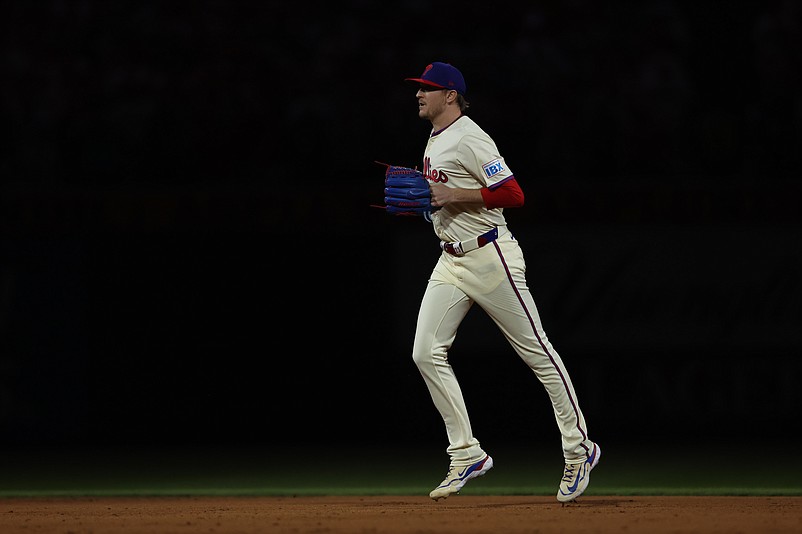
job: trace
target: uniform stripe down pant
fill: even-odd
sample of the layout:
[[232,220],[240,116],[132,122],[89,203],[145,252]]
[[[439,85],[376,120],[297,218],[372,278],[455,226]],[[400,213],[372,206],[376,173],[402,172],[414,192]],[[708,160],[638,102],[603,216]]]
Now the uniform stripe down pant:
[[577,463],[586,459],[592,446],[583,416],[568,371],[544,332],[534,300],[527,286],[523,253],[512,235],[508,233],[492,243],[461,256],[454,256],[444,252],[439,258],[428,283],[420,306],[413,348],[413,358],[427,386],[433,401],[445,424],[449,442],[448,452],[452,465],[466,465],[481,459],[485,454],[473,432],[461,389],[448,358],[449,351],[456,337],[458,328],[474,303],[478,304],[496,324],[517,353],[542,383],[551,401],[562,440],[565,463]]

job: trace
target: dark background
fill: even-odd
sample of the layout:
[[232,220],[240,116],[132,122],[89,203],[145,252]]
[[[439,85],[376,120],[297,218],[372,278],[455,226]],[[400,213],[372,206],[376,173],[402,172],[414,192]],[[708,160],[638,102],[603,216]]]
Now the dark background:
[[[797,1],[597,1],[445,3],[418,1],[312,3],[257,1],[18,1],[2,3],[0,190],[0,442],[5,449],[81,447],[325,447],[447,447],[442,423],[409,356],[419,300],[440,250],[430,227],[421,220],[395,219],[368,205],[382,202],[383,170],[375,161],[419,166],[430,125],[416,117],[415,88],[402,81],[436,60],[454,63],[466,76],[472,116],[495,140],[526,193],[526,206],[506,215],[527,256],[528,277],[546,329],[570,370],[594,440],[644,447],[660,444],[756,444],[775,456],[798,437],[802,343],[800,144],[802,132],[802,9]],[[477,307],[465,321],[451,355],[482,443],[560,447],[554,417],[542,387]]]

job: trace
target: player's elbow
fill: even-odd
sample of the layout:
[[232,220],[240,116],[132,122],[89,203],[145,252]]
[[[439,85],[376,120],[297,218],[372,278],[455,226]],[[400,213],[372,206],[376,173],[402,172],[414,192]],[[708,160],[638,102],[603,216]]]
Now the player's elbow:
[[525,199],[524,193],[517,180],[513,177],[510,181],[506,186],[510,197],[511,207],[521,207],[524,205]]
[[522,190],[514,178],[510,179],[492,190],[488,188],[482,189],[482,194],[485,204],[488,209],[501,208],[516,208],[524,205],[524,195]]
[[525,204],[525,199],[523,191],[519,187],[510,197],[510,203],[511,203],[509,207],[516,208],[521,207]]

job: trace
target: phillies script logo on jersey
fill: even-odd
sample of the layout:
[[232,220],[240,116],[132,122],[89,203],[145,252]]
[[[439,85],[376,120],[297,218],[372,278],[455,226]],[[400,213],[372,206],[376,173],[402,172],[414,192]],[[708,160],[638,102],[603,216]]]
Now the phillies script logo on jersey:
[[424,158],[423,173],[428,180],[432,182],[440,182],[444,183],[448,182],[448,176],[443,172],[436,169],[431,168],[431,161],[428,156]]

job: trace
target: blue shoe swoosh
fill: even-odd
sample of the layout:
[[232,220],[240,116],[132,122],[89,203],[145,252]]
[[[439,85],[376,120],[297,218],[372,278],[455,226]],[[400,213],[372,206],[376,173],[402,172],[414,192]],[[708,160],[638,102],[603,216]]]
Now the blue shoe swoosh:
[[[573,485],[568,487],[569,493],[569,494],[574,492],[578,486],[578,485],[582,479],[584,479],[585,475],[583,473],[581,476],[577,476]],[[580,470],[581,472],[581,467]]]
[[592,455],[582,464],[578,465],[580,472],[577,476],[573,485],[568,487],[568,493],[563,492],[561,488],[559,490],[560,494],[565,495],[569,495],[575,492],[579,484],[589,473],[593,466],[594,461],[598,452],[598,446],[594,445],[594,449]]

